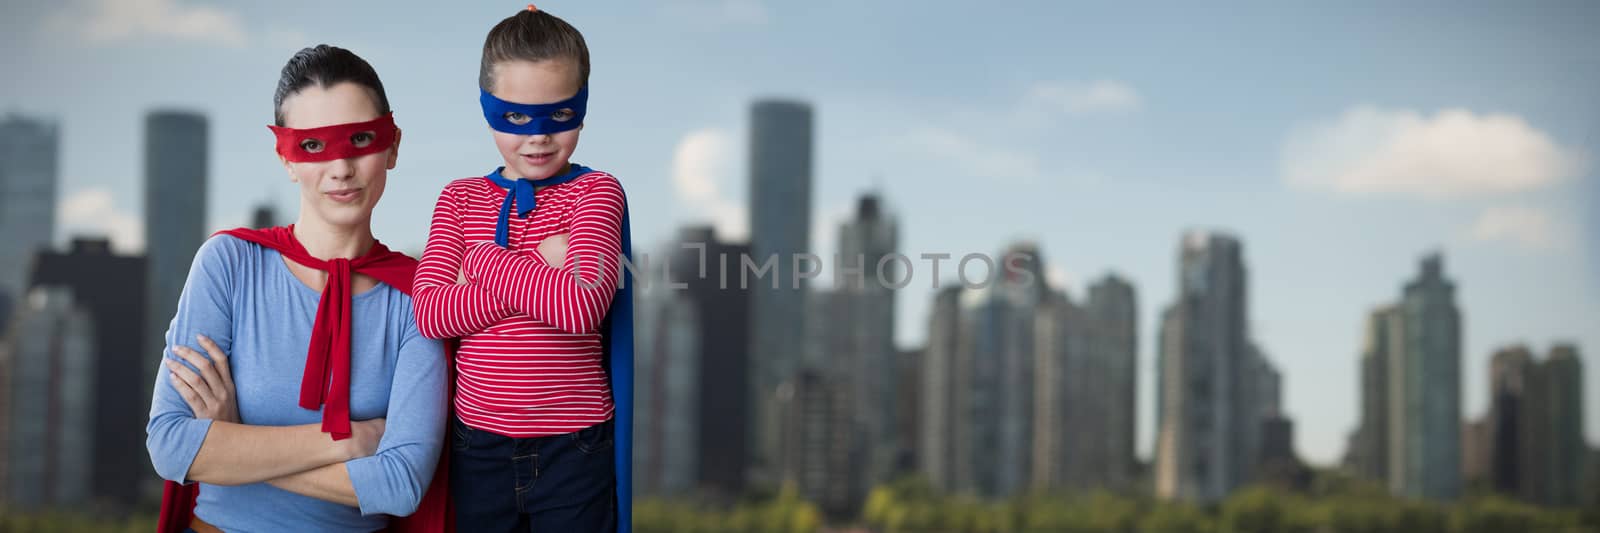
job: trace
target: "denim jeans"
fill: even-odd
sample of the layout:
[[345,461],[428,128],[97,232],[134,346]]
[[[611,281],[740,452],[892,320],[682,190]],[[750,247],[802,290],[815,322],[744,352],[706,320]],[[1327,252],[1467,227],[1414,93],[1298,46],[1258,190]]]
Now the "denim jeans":
[[613,453],[613,422],[609,420],[574,433],[532,438],[514,438],[468,427],[458,419],[452,419],[450,488],[455,506],[458,530],[474,532],[610,532],[616,529],[615,467]]

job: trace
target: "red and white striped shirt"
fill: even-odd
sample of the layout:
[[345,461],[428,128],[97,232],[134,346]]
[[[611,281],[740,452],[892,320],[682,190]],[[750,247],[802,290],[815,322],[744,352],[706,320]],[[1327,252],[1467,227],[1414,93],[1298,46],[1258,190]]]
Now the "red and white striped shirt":
[[[430,232],[414,282],[414,304],[419,332],[431,338],[461,337],[457,358],[456,414],[470,427],[520,439],[574,432],[612,418],[614,404],[602,363],[600,325],[616,292],[624,198],[620,183],[610,174],[596,171],[559,185],[540,188],[536,193],[536,209],[523,219],[513,215],[509,222],[509,250],[494,244],[495,229],[506,190],[483,177],[457,179],[442,190],[434,212]],[[568,232],[569,244],[564,266],[549,266],[536,249],[543,238]],[[469,284],[457,284],[459,272],[465,272]]]

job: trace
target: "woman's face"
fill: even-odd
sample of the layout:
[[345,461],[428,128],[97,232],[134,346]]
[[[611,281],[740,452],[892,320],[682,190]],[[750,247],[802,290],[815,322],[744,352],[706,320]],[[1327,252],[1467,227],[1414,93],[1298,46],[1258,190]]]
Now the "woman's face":
[[[335,226],[369,224],[373,209],[381,197],[385,187],[387,171],[395,167],[400,137],[397,130],[393,146],[384,151],[351,158],[314,162],[293,162],[280,157],[292,180],[301,185],[301,222],[311,218]],[[285,128],[304,129],[369,121],[380,117],[378,106],[370,90],[356,83],[340,82],[328,88],[313,84],[284,99],[281,110]],[[352,136],[352,143],[372,142],[372,133],[357,133]],[[318,150],[318,146],[308,146],[308,150]]]

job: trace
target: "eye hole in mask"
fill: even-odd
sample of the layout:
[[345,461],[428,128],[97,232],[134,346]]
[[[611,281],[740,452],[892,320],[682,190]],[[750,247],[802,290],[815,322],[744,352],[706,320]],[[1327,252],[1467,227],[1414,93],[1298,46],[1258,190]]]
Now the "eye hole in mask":
[[351,135],[350,140],[351,145],[357,148],[364,148],[370,145],[376,138],[375,132],[369,131],[363,131]]
[[503,115],[506,121],[514,125],[525,125],[532,121],[532,117],[522,113],[512,111],[514,112],[508,112]]
[[550,116],[551,120],[558,122],[567,122],[571,120],[576,116],[576,112],[570,108],[565,108],[552,112]]
[[317,139],[305,139],[300,142],[299,146],[304,152],[313,154],[322,152],[325,147],[324,143]]

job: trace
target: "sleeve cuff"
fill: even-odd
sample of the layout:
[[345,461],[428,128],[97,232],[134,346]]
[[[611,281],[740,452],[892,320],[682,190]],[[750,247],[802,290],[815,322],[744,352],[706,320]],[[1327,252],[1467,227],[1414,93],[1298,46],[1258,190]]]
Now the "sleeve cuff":
[[174,452],[181,461],[181,470],[176,472],[169,472],[165,479],[187,485],[192,485],[198,483],[188,478],[188,474],[208,433],[213,421],[209,419],[190,419],[183,422],[177,439],[180,444],[180,448]]
[[492,242],[484,241],[468,247],[463,260],[463,268],[469,281],[475,282],[481,279],[494,256],[501,251],[500,247]]
[[378,454],[348,461],[344,463],[362,515],[384,514],[379,503],[385,499],[382,495],[378,493],[383,482],[382,462]]

